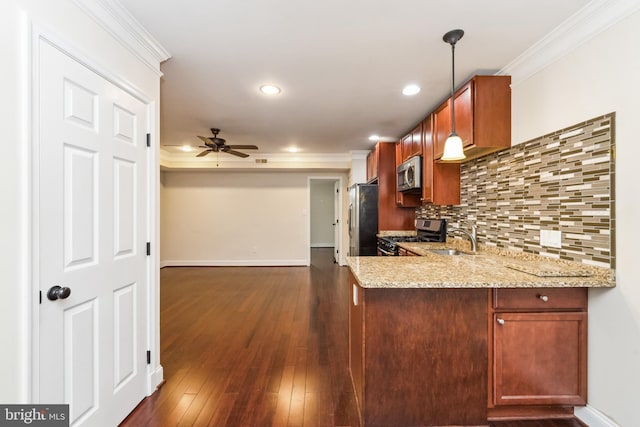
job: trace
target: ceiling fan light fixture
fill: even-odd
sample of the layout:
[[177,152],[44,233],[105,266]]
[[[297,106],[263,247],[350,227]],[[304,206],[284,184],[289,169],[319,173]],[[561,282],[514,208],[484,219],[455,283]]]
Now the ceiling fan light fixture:
[[402,93],[406,96],[411,96],[415,95],[419,93],[421,89],[418,85],[414,84],[409,84],[403,88]]
[[455,131],[455,100],[454,96],[455,78],[455,44],[464,36],[464,31],[460,29],[456,29],[448,32],[443,36],[443,41],[451,45],[452,61],[451,99],[451,132],[445,143],[442,157],[439,159],[445,161],[461,160],[466,157],[464,153],[462,141]]
[[260,86],[260,90],[263,94],[268,95],[275,95],[280,94],[281,90],[278,86],[267,84],[265,85]]

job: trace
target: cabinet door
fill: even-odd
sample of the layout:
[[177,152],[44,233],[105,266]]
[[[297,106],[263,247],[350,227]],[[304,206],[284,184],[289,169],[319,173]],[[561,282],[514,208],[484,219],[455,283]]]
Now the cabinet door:
[[371,150],[367,156],[366,163],[366,168],[367,182],[370,182],[378,178],[378,153],[379,153],[377,145],[373,150]]
[[473,80],[471,80],[455,93],[455,104],[454,108],[455,112],[455,128],[456,132],[461,138],[463,143],[463,147],[467,147],[473,145],[474,141],[473,134]]
[[412,131],[412,143],[409,150],[409,154],[407,159],[414,156],[422,154],[423,135],[422,128],[422,122]]
[[587,379],[586,355],[587,351],[587,312],[545,312],[541,313],[494,313],[494,405],[582,405],[586,403]]
[[364,400],[364,345],[363,324],[364,302],[364,289],[358,286],[356,279],[350,271],[348,285],[351,296],[350,301],[349,320],[350,326],[349,331],[349,365],[355,393],[360,413],[363,409],[362,407]]
[[422,202],[433,203],[433,178],[434,156],[434,150],[433,145],[434,141],[433,124],[433,113],[424,120],[422,125],[423,135],[422,139],[423,143],[422,156],[423,156],[422,173]]
[[423,121],[423,150],[422,154],[423,158],[422,173],[422,202],[440,205],[456,205],[460,203],[460,165],[452,163],[436,163],[434,157],[434,143],[436,136],[435,125],[436,117],[433,113]]
[[402,138],[401,143],[401,162],[403,162],[408,159],[411,155],[412,147],[412,137],[413,137],[412,133],[409,133]]
[[444,144],[451,131],[449,100],[444,103],[434,111],[433,133],[434,157],[436,160],[441,158],[444,150]]

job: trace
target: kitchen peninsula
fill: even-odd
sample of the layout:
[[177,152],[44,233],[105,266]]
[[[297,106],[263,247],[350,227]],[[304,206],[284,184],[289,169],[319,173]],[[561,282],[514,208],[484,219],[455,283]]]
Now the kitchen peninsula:
[[[489,418],[555,416],[571,416],[574,405],[586,404],[586,359],[587,287],[615,287],[614,275],[612,270],[531,255],[510,253],[487,247],[472,255],[440,255],[430,251],[443,248],[468,249],[461,240],[447,243],[401,243],[402,247],[417,256],[347,258],[350,272],[348,285],[351,291],[350,314],[350,369],[363,426],[454,425],[486,425]],[[549,372],[539,369],[552,366]]]

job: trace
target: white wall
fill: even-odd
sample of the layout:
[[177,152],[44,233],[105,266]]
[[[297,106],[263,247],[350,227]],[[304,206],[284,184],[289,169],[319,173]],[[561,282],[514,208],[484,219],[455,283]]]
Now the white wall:
[[334,181],[312,180],[310,184],[310,239],[311,247],[333,247],[334,243],[334,228],[333,223],[335,222],[334,213],[335,200],[334,185]]
[[[76,3],[70,0],[2,0],[0,4],[0,56],[4,65],[0,68],[0,134],[2,138],[3,166],[0,173],[0,193],[3,197],[0,212],[0,288],[5,297],[0,299],[0,323],[3,327],[0,333],[0,403],[29,403],[34,401],[31,391],[31,332],[30,315],[37,294],[32,288],[32,275],[37,273],[37,265],[32,271],[30,263],[31,191],[30,178],[31,135],[30,126],[30,55],[29,44],[32,30],[42,31],[62,42],[71,44],[77,54],[92,59],[93,63],[110,71],[113,75],[126,76],[126,82],[156,101],[159,97],[159,75],[149,68],[142,67],[138,58],[110,35],[91,18],[79,9]],[[157,116],[151,119],[157,122]]]
[[[161,213],[162,265],[308,265],[310,248],[309,182],[307,173],[301,172],[164,172],[162,180]],[[314,173],[314,179],[323,175]]]
[[640,51],[640,11],[636,13],[583,44],[571,53],[529,78],[515,85],[512,90],[513,120],[513,143],[519,143],[609,112],[616,112],[615,140],[617,147],[615,188],[616,212],[616,288],[611,290],[589,290],[589,405],[624,427],[640,426],[640,418],[640,289],[640,265],[638,261],[640,236],[640,199],[638,191],[638,163],[640,159]]

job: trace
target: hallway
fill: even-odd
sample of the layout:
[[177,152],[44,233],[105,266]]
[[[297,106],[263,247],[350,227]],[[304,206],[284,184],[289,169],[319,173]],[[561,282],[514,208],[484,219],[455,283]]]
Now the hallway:
[[312,248],[311,267],[174,267],[161,269],[161,356],[166,382],[155,394],[143,401],[121,426],[358,426],[357,415],[347,367],[347,313],[349,297],[345,286],[341,286],[348,270],[333,263],[332,248]]

